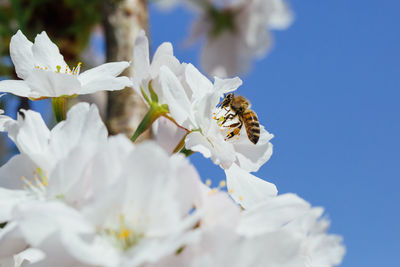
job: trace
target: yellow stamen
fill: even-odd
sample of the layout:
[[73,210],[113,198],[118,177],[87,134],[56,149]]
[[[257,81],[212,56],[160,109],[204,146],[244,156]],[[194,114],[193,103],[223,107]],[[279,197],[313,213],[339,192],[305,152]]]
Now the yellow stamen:
[[211,185],[211,180],[209,179],[206,180],[206,185],[209,186]]
[[226,186],[226,182],[224,181],[220,181],[219,186],[220,187],[222,188]]

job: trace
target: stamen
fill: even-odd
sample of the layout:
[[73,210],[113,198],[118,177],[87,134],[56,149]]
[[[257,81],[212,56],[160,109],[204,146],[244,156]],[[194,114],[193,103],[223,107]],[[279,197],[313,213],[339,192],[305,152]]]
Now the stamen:
[[206,185],[209,186],[211,185],[211,180],[209,179],[206,180]]

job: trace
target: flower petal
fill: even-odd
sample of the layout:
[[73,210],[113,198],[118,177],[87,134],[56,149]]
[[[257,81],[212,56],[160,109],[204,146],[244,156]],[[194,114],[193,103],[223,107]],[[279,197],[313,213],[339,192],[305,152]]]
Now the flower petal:
[[192,97],[195,101],[196,99],[200,99],[206,95],[208,93],[213,91],[213,84],[202,74],[191,64],[187,64],[185,69],[185,73],[186,81],[188,84],[192,91],[193,96]]
[[104,80],[104,78],[114,78],[122,73],[124,70],[130,66],[130,63],[126,61],[122,61],[120,62],[116,62],[106,63],[94,68],[88,70],[78,75],[78,78],[82,85],[83,87],[87,84],[95,82],[98,80]]
[[32,91],[31,89],[25,81],[19,80],[2,80],[4,81],[0,81],[0,92],[4,92],[11,93],[18,96],[25,97],[39,97],[40,95]]
[[154,136],[157,143],[169,153],[173,154],[172,153],[176,147],[185,135],[186,131],[183,129],[178,127],[172,122],[164,117],[161,117],[157,120],[156,120],[152,127],[153,132],[152,132]]
[[27,243],[25,241],[23,237],[23,235],[19,228],[17,223],[11,222],[9,222],[5,227],[1,229],[0,234],[0,258],[11,256],[22,251],[27,247]]
[[244,212],[238,232],[247,236],[254,236],[278,230],[285,225],[305,214],[310,210],[310,204],[301,198],[294,194],[289,193],[278,196],[260,204],[252,207]]
[[149,75],[150,67],[149,47],[148,38],[147,38],[144,30],[141,30],[136,38],[135,43],[133,54],[133,69],[134,73],[133,74],[134,88],[141,96],[140,89],[140,85],[143,79],[144,79]]
[[48,160],[51,155],[46,154],[47,151],[50,133],[40,114],[34,111],[28,110],[29,111],[21,110],[24,115],[18,116],[18,120],[7,123],[5,127],[8,132],[9,137],[14,141],[18,148],[21,153],[26,154],[37,164],[40,166],[49,163]]
[[34,68],[34,57],[32,51],[32,47],[33,43],[28,40],[22,32],[20,30],[11,38],[10,45],[10,55],[14,65],[18,78],[25,79]]
[[25,81],[28,85],[34,92],[42,97],[58,97],[64,95],[71,95],[79,93],[81,88],[81,85],[77,78],[77,76],[64,73],[57,73],[53,71],[49,70],[44,70],[37,69],[33,70]]
[[178,79],[175,75],[168,67],[162,66],[160,70],[160,77],[163,94],[169,107],[170,112],[172,116],[176,121],[180,125],[184,125],[184,122],[191,119],[191,113],[190,115],[191,108],[191,104],[185,91]]
[[56,66],[60,66],[63,70],[67,64],[65,63],[64,59],[59,50],[57,46],[50,40],[45,31],[42,32],[35,37],[35,41],[32,47],[32,50],[35,62],[39,67],[46,68],[46,66],[49,70],[56,71]]
[[236,152],[237,160],[236,162],[239,166],[247,171],[252,172],[258,171],[258,170],[263,164],[269,160],[272,155],[273,151],[273,145],[269,141],[273,138],[273,134],[268,133],[261,125],[260,134],[260,138],[257,144],[255,145],[249,141],[247,137],[245,138],[241,138],[238,142],[234,143],[234,148]]
[[126,87],[130,87],[132,86],[132,82],[129,78],[124,76],[120,77],[106,76],[107,77],[99,78],[91,82],[84,85],[83,86],[79,93],[82,94],[89,94],[100,91],[112,91],[124,89]]
[[[186,148],[190,149],[194,151],[200,152],[204,157],[209,158],[217,165],[221,165],[221,167],[225,169],[231,166],[235,158],[235,153],[231,144],[224,141],[222,136],[217,133],[213,136],[209,135],[206,137],[198,132],[193,132],[186,136],[185,143]],[[213,138],[218,138],[221,140],[208,140]]]
[[277,190],[275,185],[271,183],[265,181],[249,173],[241,168],[234,163],[229,169],[225,170],[227,181],[227,187],[233,199],[237,202],[244,208],[249,209],[277,195]]
[[28,178],[28,179],[32,177],[34,172],[38,167],[30,158],[27,154],[18,154],[13,157],[5,164],[0,168],[0,186],[5,188],[12,189],[22,189],[23,185],[22,177]]

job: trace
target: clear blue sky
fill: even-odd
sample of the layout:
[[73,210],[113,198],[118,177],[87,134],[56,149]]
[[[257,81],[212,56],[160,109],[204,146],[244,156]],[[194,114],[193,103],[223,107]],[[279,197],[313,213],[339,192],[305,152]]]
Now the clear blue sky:
[[[256,63],[251,73],[243,77],[244,83],[239,92],[250,99],[262,123],[276,136],[273,140],[275,151],[271,159],[256,175],[275,183],[281,193],[294,192],[312,203],[326,207],[326,213],[332,221],[331,232],[342,234],[348,249],[342,267],[400,267],[399,193],[400,183],[400,36],[400,0],[338,0],[332,1],[310,0],[290,0],[291,5],[296,15],[295,23],[286,31],[274,32],[275,46],[268,57]],[[187,49],[183,48],[183,41],[188,32],[192,14],[181,8],[165,14],[153,7],[151,11],[151,34],[154,49],[164,41],[170,41],[174,44],[176,56],[181,60],[199,65],[198,56],[199,47]],[[197,155],[192,159],[204,178],[222,179],[224,174],[219,168]]]

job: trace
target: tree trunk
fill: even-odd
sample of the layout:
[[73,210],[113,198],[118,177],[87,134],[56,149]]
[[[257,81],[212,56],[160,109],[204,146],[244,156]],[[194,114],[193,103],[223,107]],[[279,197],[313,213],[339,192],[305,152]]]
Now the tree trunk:
[[[146,0],[104,0],[104,24],[106,43],[106,52],[107,62],[118,61],[133,61],[133,49],[136,36],[142,28],[147,31],[148,27],[148,16]],[[114,134],[123,133],[130,137],[132,136],[134,131],[147,111],[147,107],[139,95],[136,94],[132,88],[126,88],[122,90],[108,93],[107,120],[107,124],[110,134]],[[133,73],[133,67],[124,71],[123,75],[131,77]],[[141,139],[146,139],[150,138],[150,132],[142,134]]]

